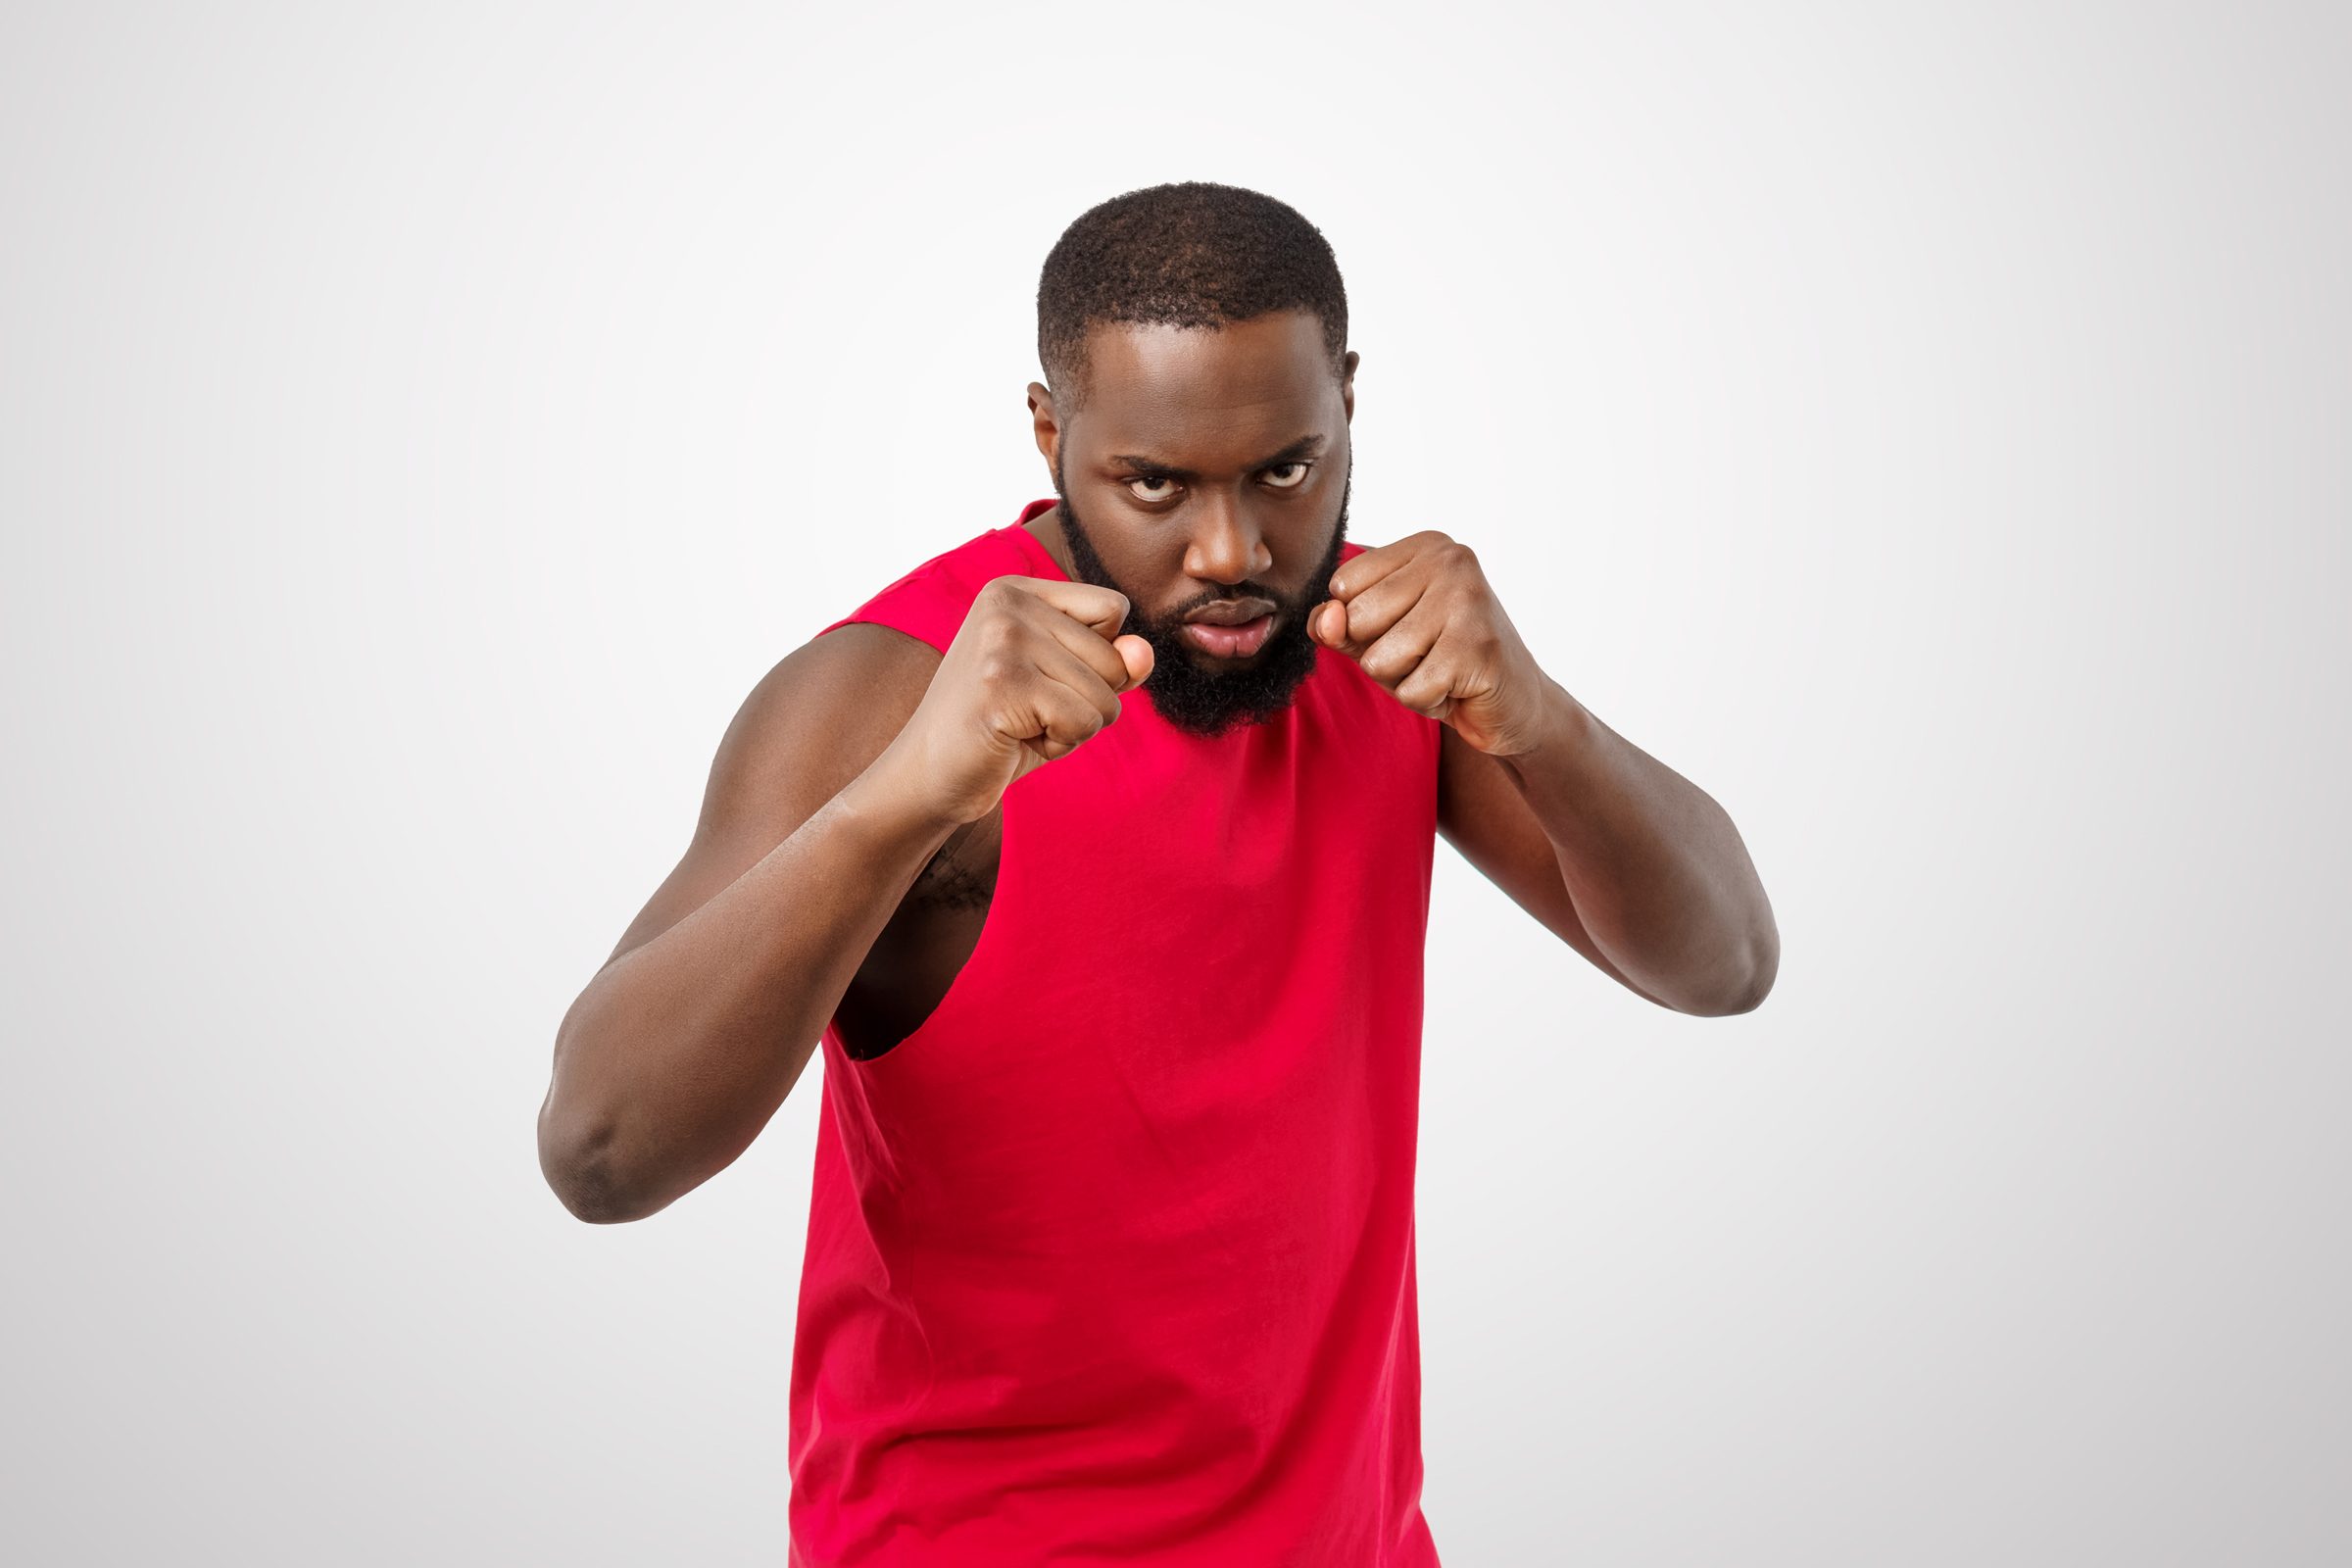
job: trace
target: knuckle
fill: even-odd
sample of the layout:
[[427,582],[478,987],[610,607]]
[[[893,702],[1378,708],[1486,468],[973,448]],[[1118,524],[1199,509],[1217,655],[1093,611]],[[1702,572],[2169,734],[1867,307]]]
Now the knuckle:
[[986,658],[993,662],[1004,662],[1015,660],[1024,638],[1023,629],[1017,620],[1008,615],[993,619],[985,629],[983,643]]

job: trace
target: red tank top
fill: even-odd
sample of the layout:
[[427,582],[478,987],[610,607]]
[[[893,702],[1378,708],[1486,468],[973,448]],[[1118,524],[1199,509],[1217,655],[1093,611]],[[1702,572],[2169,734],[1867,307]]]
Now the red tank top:
[[[931,1016],[879,1057],[852,1059],[833,1026],[822,1035],[822,1101],[789,1396],[791,1562],[801,1568],[1135,1564],[1184,1568],[1433,1568],[1439,1561],[1423,1512],[1414,1203],[1424,946],[1435,837],[1439,729],[1327,649],[1286,711],[1208,740],[1167,725],[1142,690],[1123,693],[1120,720],[1014,782],[1003,797],[1001,868],[978,945]],[[1004,573],[1067,580],[1025,523],[1052,498],[907,573],[842,620],[887,624],[945,652],[983,583]]]

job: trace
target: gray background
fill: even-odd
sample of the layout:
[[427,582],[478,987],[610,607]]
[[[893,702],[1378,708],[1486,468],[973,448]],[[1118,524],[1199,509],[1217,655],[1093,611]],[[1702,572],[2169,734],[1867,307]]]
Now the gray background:
[[1063,223],[1116,191],[1174,177],[1248,183],[1298,205],[1336,244],[1360,350],[1354,536],[1379,543],[1433,525],[1474,544],[1544,666],[1611,724],[1724,802],[1765,874],[1787,944],[1778,991],[1754,1015],[1692,1020],[1620,991],[1440,846],[1429,973],[1420,1211],[1428,1515],[1447,1564],[2329,1564],[2352,1555],[2344,1051],[2347,433],[2352,408],[2346,12],[2258,5],[1298,8],[1253,2],[1134,18],[1093,6],[937,8],[10,6],[0,26],[0,516],[5,516],[5,1053],[7,1558],[30,1562],[780,1562],[784,1550],[786,1380],[817,1100],[813,1073],[738,1164],[648,1223],[583,1227],[543,1187],[532,1142],[557,1021],[685,844],[720,731],[770,663],[902,571],[1052,491],[1026,423],[1036,270]]

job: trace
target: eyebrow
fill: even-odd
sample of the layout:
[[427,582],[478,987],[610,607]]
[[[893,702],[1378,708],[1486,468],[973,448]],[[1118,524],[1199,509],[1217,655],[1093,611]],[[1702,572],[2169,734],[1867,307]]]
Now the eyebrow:
[[[1326,437],[1320,434],[1310,434],[1300,437],[1279,451],[1250,466],[1253,469],[1305,460],[1317,455],[1326,444]],[[1197,471],[1166,464],[1146,456],[1121,454],[1110,457],[1109,462],[1125,466],[1141,474],[1158,475],[1181,480],[1193,480],[1200,477]]]

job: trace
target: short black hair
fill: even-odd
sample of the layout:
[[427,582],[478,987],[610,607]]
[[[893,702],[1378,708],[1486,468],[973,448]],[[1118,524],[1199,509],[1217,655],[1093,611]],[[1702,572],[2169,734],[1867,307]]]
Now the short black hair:
[[1318,315],[1336,374],[1343,373],[1348,324],[1345,289],[1332,248],[1318,229],[1291,206],[1255,191],[1211,182],[1188,181],[1131,190],[1086,211],[1066,228],[1046,258],[1037,293],[1039,358],[1061,416],[1069,416],[1086,396],[1085,333],[1095,323],[1121,322],[1213,328],[1284,309],[1307,309]]

